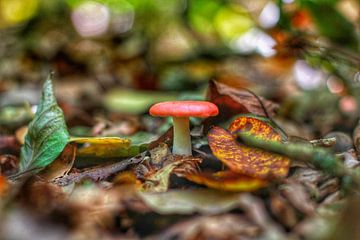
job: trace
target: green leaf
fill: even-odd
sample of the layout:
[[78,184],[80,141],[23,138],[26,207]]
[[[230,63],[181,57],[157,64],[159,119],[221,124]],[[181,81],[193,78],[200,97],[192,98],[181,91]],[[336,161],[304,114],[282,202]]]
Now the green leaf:
[[45,167],[54,161],[58,157],[65,147],[69,139],[69,134],[65,122],[63,113],[57,104],[53,91],[51,76],[51,74],[44,83],[42,97],[38,106],[38,108],[34,118],[30,123],[28,133],[25,138],[25,144],[21,147],[20,168],[20,173],[23,172],[37,169],[38,170]]
[[356,48],[358,43],[357,36],[356,38],[355,28],[352,23],[347,20],[335,7],[330,4],[320,3],[316,1],[308,1],[303,1],[304,6],[309,10],[319,31],[322,35],[339,44],[346,47],[352,48]]
[[108,92],[104,99],[104,104],[107,109],[111,111],[126,113],[131,114],[140,114],[146,112],[150,106],[158,102],[165,101],[171,101],[176,99],[178,93],[172,92],[164,92],[138,90],[123,89],[114,89]]

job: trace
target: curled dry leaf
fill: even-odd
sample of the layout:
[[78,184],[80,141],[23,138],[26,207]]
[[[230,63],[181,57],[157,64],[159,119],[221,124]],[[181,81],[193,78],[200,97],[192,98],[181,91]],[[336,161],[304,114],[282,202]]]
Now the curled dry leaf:
[[268,183],[264,180],[257,178],[250,177],[243,175],[230,171],[221,171],[213,174],[209,173],[192,173],[184,175],[186,179],[193,182],[204,185],[210,188],[219,190],[228,191],[235,191],[233,192],[242,191],[253,191],[265,186]]
[[[237,89],[221,83],[212,80],[209,84],[209,95],[210,101],[214,103],[218,106],[220,113],[216,119],[220,118],[225,119],[234,115],[242,113],[251,113],[262,116],[266,116],[266,114],[258,99],[251,93],[243,89]],[[274,116],[277,105],[274,103],[261,97],[259,97],[265,108],[267,112],[270,116]]]
[[169,179],[170,175],[176,171],[178,175],[182,175],[187,172],[191,172],[195,170],[198,163],[203,159],[190,156],[183,157],[175,156],[169,154],[168,158],[172,159],[171,162],[166,165],[158,171],[150,171],[151,174],[145,176],[145,181],[142,185],[140,189],[147,192],[164,192],[168,190],[169,183]]
[[46,180],[52,180],[67,174],[69,172],[73,165],[76,155],[77,145],[74,143],[70,143],[68,144],[67,144],[60,156],[40,173],[40,176]]
[[[288,158],[283,156],[247,146],[237,142],[236,138],[229,132],[219,127],[214,127],[209,131],[208,136],[209,145],[214,155],[228,167],[231,171],[257,178],[281,177],[285,177],[288,172],[290,162]],[[245,124],[247,131],[254,134],[256,134],[247,127],[252,125]],[[263,122],[259,122],[259,124],[266,124]]]

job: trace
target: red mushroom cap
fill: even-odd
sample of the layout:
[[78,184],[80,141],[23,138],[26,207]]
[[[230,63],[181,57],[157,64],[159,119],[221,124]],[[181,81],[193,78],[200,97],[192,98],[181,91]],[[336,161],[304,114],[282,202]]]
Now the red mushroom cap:
[[183,117],[199,117],[203,118],[211,116],[215,116],[218,115],[218,107],[214,104],[210,102],[204,101],[170,101],[168,102],[161,102],[156,104],[151,107],[149,111],[152,116],[161,116],[166,117],[164,116]]

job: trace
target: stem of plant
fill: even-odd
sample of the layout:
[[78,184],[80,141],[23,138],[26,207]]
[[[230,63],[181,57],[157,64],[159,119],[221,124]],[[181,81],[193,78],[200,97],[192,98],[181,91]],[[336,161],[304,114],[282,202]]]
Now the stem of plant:
[[190,132],[189,122],[189,118],[187,117],[173,117],[173,121],[174,133],[173,138],[174,136],[173,145],[173,154],[178,155],[182,155],[191,156],[192,154],[192,150]]

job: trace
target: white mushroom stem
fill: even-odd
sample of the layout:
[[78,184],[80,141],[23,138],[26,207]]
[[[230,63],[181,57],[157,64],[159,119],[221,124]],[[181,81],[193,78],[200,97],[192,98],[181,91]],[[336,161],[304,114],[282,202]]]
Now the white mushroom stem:
[[174,130],[173,141],[173,154],[178,155],[182,155],[191,156],[192,154],[192,149],[190,133],[189,121],[189,117],[173,117],[173,126]]

